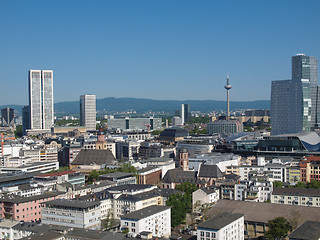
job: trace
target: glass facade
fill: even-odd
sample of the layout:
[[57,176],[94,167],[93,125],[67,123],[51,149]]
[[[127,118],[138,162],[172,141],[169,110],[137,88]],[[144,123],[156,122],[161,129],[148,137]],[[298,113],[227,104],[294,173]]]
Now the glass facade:
[[311,56],[306,56],[303,54],[299,54],[292,57],[292,80],[273,81],[271,89],[271,115],[272,135],[306,132],[310,131],[315,122],[317,86],[318,78],[318,63],[316,58]]

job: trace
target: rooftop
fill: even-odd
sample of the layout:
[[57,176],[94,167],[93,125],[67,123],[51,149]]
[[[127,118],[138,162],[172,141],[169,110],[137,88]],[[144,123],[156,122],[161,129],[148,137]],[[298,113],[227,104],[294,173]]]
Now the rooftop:
[[163,206],[155,205],[154,206],[150,206],[139,210],[137,211],[132,212],[128,214],[123,215],[121,218],[122,219],[138,220],[151,216],[155,214],[171,208],[172,207],[167,206]]
[[315,196],[319,197],[320,195],[320,189],[316,189],[302,188],[274,188],[272,194],[275,195],[282,195],[299,196]]
[[86,201],[70,199],[55,199],[57,200],[48,201],[44,203],[45,205],[56,206],[71,208],[81,208],[83,209],[95,206],[100,204],[99,202],[93,201]]
[[222,213],[218,215],[217,215],[206,221],[199,224],[197,225],[198,229],[200,228],[217,230],[221,229],[235,221],[244,216],[244,214],[232,213]]
[[24,197],[17,195],[12,194],[4,196],[0,196],[0,201],[3,202],[20,203],[33,201],[46,198],[55,197],[60,193],[57,192],[47,192],[39,195],[35,195],[30,197]]
[[315,221],[319,220],[320,212],[320,208],[316,207],[302,206],[297,206],[281,204],[265,203],[259,202],[252,202],[229,200],[220,200],[208,211],[208,216],[214,216],[221,212],[228,212],[244,214],[245,216],[245,221],[265,223],[277,217],[289,217],[296,212],[300,214],[301,220],[310,220]]
[[72,174],[76,172],[77,171],[73,171],[69,170],[70,171],[64,171],[51,173],[43,174],[35,176],[36,177],[50,177],[57,176],[61,176],[69,174]]
[[292,232],[289,236],[290,239],[309,240],[316,240],[320,239],[320,222],[312,221],[305,221],[305,222]]

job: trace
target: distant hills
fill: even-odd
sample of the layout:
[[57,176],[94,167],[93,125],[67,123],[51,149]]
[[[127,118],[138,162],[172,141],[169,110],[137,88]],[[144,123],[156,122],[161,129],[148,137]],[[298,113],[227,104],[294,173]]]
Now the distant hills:
[[[146,111],[151,110],[154,112],[163,112],[161,111],[172,113],[177,109],[181,109],[181,104],[185,103],[191,105],[191,110],[204,112],[217,111],[226,109],[226,101],[204,100],[187,100],[183,101],[177,100],[154,100],[150,99],[130,98],[120,98],[108,97],[110,98],[97,99],[97,111],[101,111],[105,110],[111,112],[118,112],[130,110],[134,110],[138,113],[143,113]],[[270,100],[258,100],[256,101],[231,101],[230,106],[231,110],[240,109],[270,109]],[[62,114],[79,114],[79,101],[71,101],[69,102],[65,102],[55,103],[55,112]],[[22,113],[21,112],[23,105],[4,105],[0,107],[0,108],[9,107],[14,108],[18,113]]]

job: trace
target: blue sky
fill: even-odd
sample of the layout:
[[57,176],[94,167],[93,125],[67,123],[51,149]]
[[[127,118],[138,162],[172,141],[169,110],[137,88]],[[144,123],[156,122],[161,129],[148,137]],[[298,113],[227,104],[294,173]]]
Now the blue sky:
[[1,85],[0,104],[28,104],[27,79],[28,69],[54,69],[54,94],[55,102],[78,100],[81,94],[96,94],[97,98],[112,97],[130,97],[160,99],[196,100],[200,99],[225,100],[226,94],[223,88],[228,72],[233,87],[230,93],[231,100],[243,101],[269,99],[271,80],[289,79],[291,75],[291,56],[297,53],[304,53],[320,58],[320,1],[266,1],[158,0],[70,1],[60,0],[50,1],[22,1],[0,0],[0,81]]

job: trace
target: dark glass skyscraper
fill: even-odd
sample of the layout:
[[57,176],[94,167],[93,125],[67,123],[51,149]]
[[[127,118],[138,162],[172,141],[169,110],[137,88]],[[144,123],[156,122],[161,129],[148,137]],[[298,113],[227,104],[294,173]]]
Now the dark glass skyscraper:
[[318,63],[316,58],[312,56],[306,56],[303,54],[298,54],[292,57],[292,80],[274,81],[272,82],[271,93],[271,117],[272,135],[291,133],[307,132],[311,130],[315,123],[316,105],[317,97],[316,99],[318,78]]

